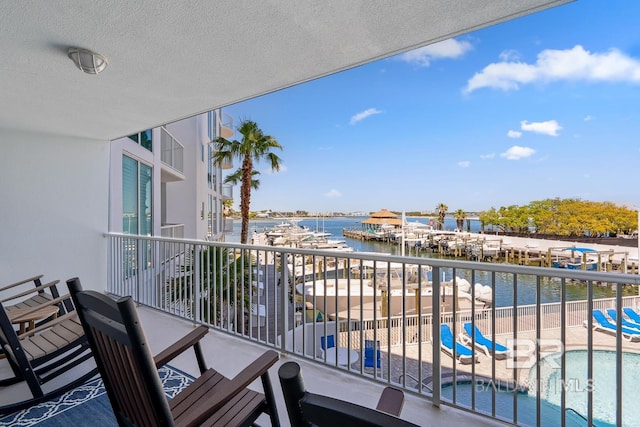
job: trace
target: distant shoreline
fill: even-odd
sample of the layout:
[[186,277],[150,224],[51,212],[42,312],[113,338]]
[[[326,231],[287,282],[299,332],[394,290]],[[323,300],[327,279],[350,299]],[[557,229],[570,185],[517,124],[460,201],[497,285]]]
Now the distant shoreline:
[[[488,236],[505,237],[505,238],[512,237],[532,239],[560,241],[570,241],[578,243],[607,245],[634,248],[638,248],[638,241],[636,238],[620,237],[596,237],[543,234],[531,233],[527,234],[523,233],[515,233],[486,230],[478,233]],[[293,217],[280,217],[258,218],[250,218],[249,222],[256,221],[277,221],[290,219]],[[327,219],[332,218],[352,218],[369,217],[366,215],[334,215],[332,216],[323,216]],[[308,216],[297,216],[296,218],[307,220],[319,218],[316,216],[306,215]],[[411,218],[431,218],[434,216],[422,215],[424,216],[411,215]],[[234,216],[226,218],[240,221],[242,218]],[[470,218],[471,221],[479,221],[475,218]],[[448,232],[454,230],[444,230]],[[448,215],[449,219],[452,216]]]

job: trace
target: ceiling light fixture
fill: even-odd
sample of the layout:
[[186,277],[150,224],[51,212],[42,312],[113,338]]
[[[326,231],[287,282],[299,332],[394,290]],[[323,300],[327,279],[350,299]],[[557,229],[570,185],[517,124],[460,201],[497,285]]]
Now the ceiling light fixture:
[[76,65],[83,72],[90,74],[97,74],[103,71],[107,67],[108,63],[107,59],[100,54],[86,49],[73,47],[68,49],[68,56]]

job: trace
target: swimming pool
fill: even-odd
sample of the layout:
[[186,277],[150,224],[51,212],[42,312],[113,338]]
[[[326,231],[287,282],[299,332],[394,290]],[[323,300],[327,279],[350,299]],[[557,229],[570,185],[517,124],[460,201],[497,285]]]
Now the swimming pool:
[[[593,390],[593,407],[594,425],[603,427],[615,425],[616,417],[615,351],[593,351],[594,376],[592,381],[587,381],[587,350],[566,351],[566,372],[563,384],[559,367],[560,361],[559,356],[549,356],[541,361],[541,400],[540,425],[560,425],[562,417],[560,403],[562,390],[565,390],[565,407],[585,416],[587,412],[588,391]],[[640,424],[640,409],[638,389],[640,385],[640,354],[623,353],[622,416],[623,425],[631,426]],[[470,408],[472,389],[476,390],[476,410],[490,414],[492,403],[492,386],[489,384],[465,382],[456,384],[456,403]],[[529,381],[531,387],[528,393],[516,392],[518,424],[536,425],[536,370],[535,366],[530,370]],[[514,392],[496,383],[496,415],[509,421],[514,420]],[[585,426],[586,422],[572,411],[566,410],[566,427]],[[442,398],[451,401],[453,394],[453,387],[449,385],[442,388]]]

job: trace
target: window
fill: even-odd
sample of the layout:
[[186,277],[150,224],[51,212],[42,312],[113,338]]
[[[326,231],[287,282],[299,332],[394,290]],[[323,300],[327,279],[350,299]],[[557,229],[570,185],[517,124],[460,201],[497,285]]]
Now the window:
[[129,138],[148,150],[152,152],[152,130],[150,129],[139,133],[134,134],[129,136]]
[[214,148],[212,144],[208,144],[207,148],[208,152],[207,156],[209,160],[207,165],[208,167],[208,188],[218,191],[217,188],[217,184],[218,168],[215,163],[213,159],[214,152]]
[[218,211],[219,199],[218,199],[211,195],[208,195],[208,238],[210,239],[218,233],[217,213]]
[[143,235],[150,236],[152,232],[152,168],[134,159],[127,156],[123,156],[123,192],[123,232],[126,234]]

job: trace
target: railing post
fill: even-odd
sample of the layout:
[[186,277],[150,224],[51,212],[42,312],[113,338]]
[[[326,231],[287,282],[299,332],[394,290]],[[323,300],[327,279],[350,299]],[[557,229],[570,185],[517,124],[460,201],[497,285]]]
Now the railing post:
[[432,400],[434,406],[439,407],[441,398],[441,369],[440,332],[441,316],[440,295],[441,291],[440,268],[435,265],[432,269],[432,329],[432,359],[433,363],[432,368]]
[[194,250],[193,250],[195,259],[194,262],[195,269],[194,276],[192,295],[194,295],[195,307],[195,313],[193,313],[194,319],[194,325],[201,321],[201,282],[202,278],[201,273],[201,249],[200,245],[194,245]]
[[140,292],[142,285],[142,277],[144,269],[144,256],[143,258],[144,247],[143,246],[145,241],[140,239],[135,239],[136,255],[136,277],[135,284],[136,282],[135,293],[135,299],[136,303],[141,304],[140,296]]
[[[280,274],[281,284],[280,307],[281,316],[280,323],[281,338],[280,347],[280,352],[284,354],[287,348],[288,316],[288,301],[289,279],[287,258],[285,253],[280,253],[280,259],[281,269]],[[277,275],[277,267],[274,261],[274,269],[276,269],[273,275]],[[295,331],[292,332],[292,340],[295,340]],[[291,343],[291,348],[295,348],[293,343]],[[295,311],[295,298],[294,300],[294,313]],[[274,250],[274,260],[276,259]],[[294,264],[294,270],[295,268],[295,262]]]

